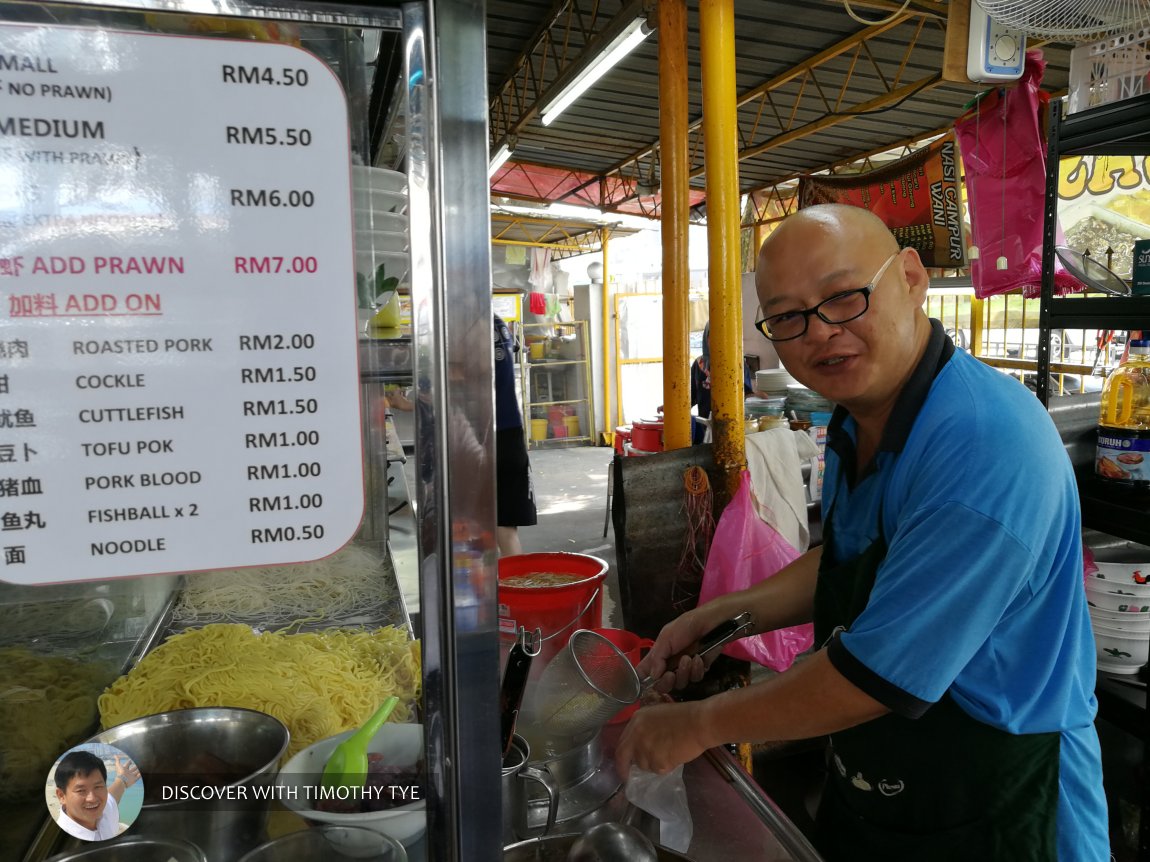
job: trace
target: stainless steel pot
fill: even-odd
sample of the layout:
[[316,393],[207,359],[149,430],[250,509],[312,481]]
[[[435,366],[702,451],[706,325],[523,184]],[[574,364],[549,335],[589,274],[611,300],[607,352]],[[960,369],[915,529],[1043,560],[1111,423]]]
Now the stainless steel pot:
[[[105,730],[87,741],[111,744],[125,753],[139,766],[146,799],[132,830],[136,835],[172,837],[187,840],[199,846],[211,862],[231,862],[261,842],[279,760],[289,745],[289,731],[278,719],[260,712],[237,708],[192,708],[147,716]],[[194,801],[186,799],[190,788],[240,788],[228,794],[237,798]],[[267,788],[258,799],[252,788]]]
[[544,769],[529,764],[530,750],[528,743],[520,736],[512,735],[510,749],[504,758],[502,766],[502,803],[503,815],[502,824],[503,844],[507,845],[528,836],[528,796],[525,785],[529,781],[537,783],[543,790],[541,809],[545,812],[542,816],[542,834],[548,834],[555,824],[559,800],[559,793],[552,775]]
[[[567,750],[531,761],[534,765],[550,773],[558,789],[558,809],[554,822],[568,828],[585,827],[606,819],[615,819],[616,814],[605,805],[618,794],[622,784],[610,760],[604,761],[599,732],[597,731],[578,741]],[[527,834],[537,836],[546,820],[547,802],[545,798],[532,794],[527,804]]]

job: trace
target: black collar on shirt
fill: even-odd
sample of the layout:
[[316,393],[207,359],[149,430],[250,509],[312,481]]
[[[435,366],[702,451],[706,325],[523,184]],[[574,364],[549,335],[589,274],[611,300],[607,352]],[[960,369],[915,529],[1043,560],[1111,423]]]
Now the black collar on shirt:
[[[930,319],[931,333],[924,353],[897,400],[884,428],[878,451],[901,452],[917,417],[926,399],[934,379],[954,353],[955,347],[939,320]],[[846,477],[856,477],[858,471],[856,445],[842,427],[850,412],[840,405],[835,407],[827,431],[827,445],[839,456]]]

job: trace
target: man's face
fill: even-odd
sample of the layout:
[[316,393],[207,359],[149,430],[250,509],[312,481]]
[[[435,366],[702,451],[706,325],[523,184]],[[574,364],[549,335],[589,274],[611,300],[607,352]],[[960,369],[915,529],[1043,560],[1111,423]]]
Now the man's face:
[[[866,313],[843,324],[828,324],[816,315],[809,315],[807,333],[795,339],[773,343],[789,373],[805,386],[848,408],[886,403],[898,391],[913,366],[915,319],[922,301],[908,285],[904,271],[913,252],[902,251],[875,283]],[[757,292],[764,316],[812,308],[830,297],[865,286],[894,251],[888,236],[886,241],[841,227],[797,222],[786,226],[765,246],[756,275]]]
[[98,821],[102,814],[106,805],[108,794],[106,782],[97,769],[88,774],[74,776],[69,782],[66,790],[56,789],[56,794],[61,805],[74,820],[90,823]]

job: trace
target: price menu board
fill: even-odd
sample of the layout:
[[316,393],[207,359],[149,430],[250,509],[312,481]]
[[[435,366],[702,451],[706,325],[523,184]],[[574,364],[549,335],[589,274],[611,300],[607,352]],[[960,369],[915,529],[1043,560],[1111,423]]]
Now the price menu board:
[[333,73],[312,54],[287,45],[59,27],[2,25],[0,29],[0,581],[46,583],[310,560],[331,554],[351,539],[363,515],[363,487],[346,97]]

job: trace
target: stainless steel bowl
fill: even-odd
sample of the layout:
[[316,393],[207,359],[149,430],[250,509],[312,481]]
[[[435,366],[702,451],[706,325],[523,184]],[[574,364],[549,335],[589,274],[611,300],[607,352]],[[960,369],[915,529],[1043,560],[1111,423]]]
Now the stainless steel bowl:
[[208,862],[203,853],[195,844],[177,839],[130,837],[96,844],[52,857],[48,862],[174,862]]
[[[503,862],[566,862],[570,850],[575,841],[580,837],[580,833],[572,833],[531,839],[505,847],[503,853]],[[660,862],[692,862],[689,857],[660,846],[655,846],[657,857]]]
[[[230,862],[261,842],[279,761],[289,745],[289,732],[282,722],[269,715],[249,709],[215,707],[178,710],[140,718],[103,731],[88,741],[107,743],[124,751],[138,765],[144,786],[144,804],[132,829],[136,835],[174,837],[195,842],[212,862]],[[202,788],[234,788],[226,798],[190,799],[191,792],[203,793]]]

